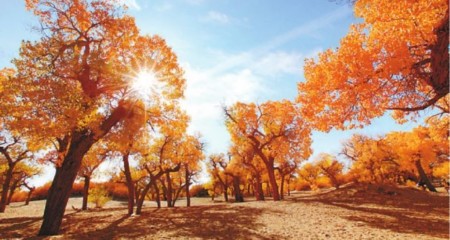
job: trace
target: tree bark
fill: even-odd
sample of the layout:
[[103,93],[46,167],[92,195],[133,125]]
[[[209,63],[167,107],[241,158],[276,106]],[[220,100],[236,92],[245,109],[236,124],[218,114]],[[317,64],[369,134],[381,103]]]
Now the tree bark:
[[13,173],[13,166],[12,168],[10,164],[9,167],[6,173],[5,179],[3,183],[2,189],[2,193],[0,201],[0,213],[6,212],[5,211],[7,203],[9,189]]
[[168,173],[166,173],[167,188],[166,193],[166,197],[167,207],[172,207],[172,191],[173,193],[172,186],[172,182],[169,171]]
[[89,134],[87,130],[82,130],[72,132],[72,141],[70,144],[68,151],[63,160],[61,166],[56,168],[56,173],[49,191],[44,212],[43,221],[38,235],[54,235],[58,234],[68,200],[69,199],[72,187],[82,162],[82,158],[95,142],[93,135]]
[[146,196],[152,185],[152,181],[153,182],[150,178],[150,182],[146,184],[146,185],[142,191],[140,196],[141,197],[137,198],[136,209],[136,214],[139,215],[141,214],[141,210]]
[[72,187],[80,167],[83,158],[87,151],[91,148],[93,144],[109,132],[111,128],[128,115],[128,110],[121,101],[119,104],[105,120],[100,124],[99,128],[98,135],[94,135],[95,133],[89,129],[72,130],[70,144],[67,153],[65,155],[60,167],[57,168],[55,176],[49,191],[44,212],[43,221],[38,235],[54,235],[58,234],[62,220]]
[[223,186],[224,196],[225,203],[226,202],[228,202],[228,187],[225,183]]
[[274,170],[273,162],[271,159],[270,161],[266,163],[266,165],[268,172],[269,179],[271,190],[272,196],[274,201],[278,201],[280,200],[280,196],[278,190],[278,185],[276,181]]
[[421,181],[423,181],[429,190],[433,192],[437,192],[437,191],[427,176],[421,164],[421,162],[420,160],[416,160],[415,163],[417,169],[419,173]]
[[281,199],[284,199],[284,190],[285,176],[280,174],[281,176],[280,196]]
[[256,200],[260,201],[264,201],[265,200],[264,195],[264,193],[262,185],[261,179],[258,175],[255,179],[256,181],[255,186],[255,190]]
[[84,186],[83,197],[82,210],[87,210],[88,197],[89,193],[90,180],[90,176],[84,176]]
[[240,181],[239,177],[235,176],[233,176],[233,185],[235,197],[235,202],[244,202],[244,197],[240,188]]
[[153,184],[152,184],[155,191],[156,199],[155,198],[157,205],[158,206],[156,207],[161,208],[160,192],[159,187],[157,185],[156,181],[153,181]]
[[132,215],[134,210],[134,195],[135,197],[134,190],[134,186],[133,181],[131,176],[131,172],[129,164],[129,153],[123,154],[124,170],[126,181],[126,183],[128,191],[128,215]]
[[34,187],[30,189],[29,190],[25,204],[25,205],[29,205],[29,203],[31,199],[32,194],[35,189]]
[[9,205],[10,204],[14,193],[17,187],[18,182],[16,180],[11,186],[9,190],[10,191],[9,194],[6,205]]
[[189,169],[187,164],[186,163],[185,170],[185,183],[186,181],[185,185],[186,199],[186,206],[189,207],[190,207],[191,204],[190,199],[191,201],[190,196],[189,188],[190,184],[190,174]]

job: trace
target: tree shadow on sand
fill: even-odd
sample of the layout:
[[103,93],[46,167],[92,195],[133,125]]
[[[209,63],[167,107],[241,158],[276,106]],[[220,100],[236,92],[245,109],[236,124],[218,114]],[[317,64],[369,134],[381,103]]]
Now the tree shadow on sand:
[[[190,238],[200,238],[205,239],[209,238],[220,239],[274,239],[275,236],[257,234],[257,229],[261,228],[261,224],[256,223],[257,216],[261,214],[262,210],[252,208],[237,206],[231,207],[228,205],[215,205],[213,206],[200,206],[172,208],[163,208],[159,209],[151,208],[144,209],[143,215],[130,217],[124,216],[124,209],[121,209],[119,214],[112,213],[113,216],[109,216],[110,222],[107,227],[100,229],[90,229],[84,232],[79,232],[67,233],[74,237],[86,239],[99,238],[135,238],[140,237],[155,238],[154,236],[169,238],[177,237]],[[86,218],[78,216],[74,216],[72,222],[83,222],[89,224],[92,222],[98,225],[103,225],[97,221],[103,221],[97,217],[90,217]],[[122,215],[122,217],[113,217],[116,215]],[[103,211],[111,211],[106,209]],[[107,218],[103,218],[105,222]]]
[[[276,239],[276,237],[268,234],[261,235],[257,230],[263,228],[263,224],[257,223],[257,218],[264,210],[230,204],[221,204],[219,205],[166,208],[144,208],[141,216],[127,216],[126,208],[120,207],[115,208],[95,209],[73,213],[65,216],[62,224],[61,233],[63,238],[78,239],[92,239],[143,238],[155,239],[162,238],[173,238],[178,237],[188,239],[196,238],[207,239]],[[7,223],[1,225],[0,231],[3,238],[18,238],[39,239],[43,238],[36,236],[40,222],[42,218],[9,218]]]
[[449,196],[432,194],[414,189],[398,188],[390,186],[362,186],[346,188],[319,194],[311,195],[302,194],[301,196],[291,198],[291,202],[314,203],[320,203],[346,209],[352,211],[351,215],[344,215],[339,217],[352,221],[365,223],[369,226],[380,229],[389,229],[395,232],[402,233],[421,234],[434,237],[449,238],[449,221],[448,217],[449,207]]
[[42,218],[40,217],[16,217],[18,218],[14,218],[0,219],[0,239],[20,238],[23,237],[23,230],[26,229],[33,228],[31,227],[42,220]]

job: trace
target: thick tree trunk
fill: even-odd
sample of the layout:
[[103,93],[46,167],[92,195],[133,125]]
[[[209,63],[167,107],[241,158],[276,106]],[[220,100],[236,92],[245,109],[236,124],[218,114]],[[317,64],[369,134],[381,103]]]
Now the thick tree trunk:
[[172,186],[172,182],[169,171],[167,174],[166,172],[166,176],[167,186],[166,195],[167,207],[172,207],[172,197],[173,191]]
[[264,193],[262,185],[261,179],[258,175],[258,177],[256,177],[255,190],[256,200],[260,201],[264,201],[265,200],[264,195]]
[[88,129],[74,130],[71,135],[70,145],[60,167],[57,168],[55,176],[49,191],[44,212],[43,221],[38,235],[54,235],[58,234],[65,210],[72,188],[74,182],[82,162],[83,157],[95,142],[109,132],[109,130],[127,115],[127,110],[119,101],[119,105],[100,125],[100,134],[96,136]]
[[421,164],[420,160],[416,160],[415,163],[415,164],[420,176],[420,181],[423,181],[429,190],[433,192],[437,192],[437,191],[427,176]]
[[58,234],[65,210],[72,188],[74,182],[82,162],[83,157],[90,148],[95,142],[93,135],[86,135],[88,131],[84,131],[80,132],[76,131],[72,133],[72,141],[66,156],[65,156],[61,166],[56,169],[56,173],[49,191],[44,212],[43,222],[38,235],[54,235]]
[[87,210],[88,197],[89,193],[90,180],[90,176],[84,176],[84,186],[83,197],[82,210]]
[[35,189],[34,187],[30,189],[29,190],[25,204],[25,205],[29,205],[29,203],[31,199],[32,194]]
[[278,190],[278,185],[276,181],[273,164],[273,161],[269,161],[266,165],[268,172],[269,179],[271,190],[272,196],[274,201],[278,201],[280,200],[280,196]]
[[132,215],[134,210],[134,195],[135,197],[134,190],[134,186],[133,181],[131,176],[131,172],[129,164],[129,153],[123,154],[124,170],[126,181],[126,183],[128,191],[128,215]]
[[191,201],[190,196],[189,188],[190,184],[190,174],[189,169],[187,164],[185,167],[185,182],[186,182],[185,186],[186,202],[186,206],[189,207],[190,207],[191,204],[190,199]]
[[10,204],[14,193],[17,187],[18,182],[16,181],[11,185],[10,190],[7,201],[6,205],[9,205]]
[[233,185],[235,198],[235,202],[244,202],[244,197],[240,188],[240,181],[239,177],[233,176]]
[[9,166],[9,167],[6,173],[5,179],[3,183],[2,189],[2,193],[0,201],[0,213],[6,212],[5,211],[7,203],[9,189],[13,173],[13,167]]

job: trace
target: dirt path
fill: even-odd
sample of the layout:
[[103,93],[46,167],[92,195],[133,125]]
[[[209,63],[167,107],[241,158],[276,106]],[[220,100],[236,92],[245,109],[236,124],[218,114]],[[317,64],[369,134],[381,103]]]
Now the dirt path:
[[[182,201],[177,203],[178,207],[171,209],[166,208],[156,209],[153,203],[148,203],[141,216],[126,217],[126,206],[120,202],[111,202],[103,209],[94,209],[84,212],[78,212],[71,208],[81,205],[81,199],[71,199],[62,226],[61,234],[52,238],[66,239],[109,239],[132,238],[157,239],[329,239],[449,239],[449,195],[424,193],[415,190],[384,187],[365,187],[363,188],[348,188],[340,190],[324,192],[304,192],[296,193],[281,202],[259,202],[250,200],[243,203],[212,202],[208,199],[193,199],[193,207],[185,208]],[[41,223],[44,201],[34,201],[28,206],[14,203],[4,215],[0,215],[0,238],[25,238],[34,237]]]

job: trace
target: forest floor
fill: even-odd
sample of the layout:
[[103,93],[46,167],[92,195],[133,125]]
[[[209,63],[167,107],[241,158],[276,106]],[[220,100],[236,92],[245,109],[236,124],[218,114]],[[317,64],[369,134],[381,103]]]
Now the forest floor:
[[[61,229],[62,234],[44,239],[205,239],[384,239],[449,239],[449,197],[447,193],[430,193],[414,189],[371,185],[373,186],[351,186],[336,190],[307,191],[295,192],[279,203],[268,199],[264,202],[248,199],[243,203],[228,203],[220,201],[213,201],[209,198],[193,198],[191,207],[187,208],[182,200],[177,202],[177,207],[156,209],[154,202],[146,202],[142,215],[127,217],[126,203],[114,201],[108,202],[104,209],[91,209],[87,211],[75,210],[81,206],[81,198],[70,198]],[[0,239],[20,238],[43,239],[35,237],[41,223],[45,201],[33,201],[26,207],[23,203],[13,203],[0,217]]]

